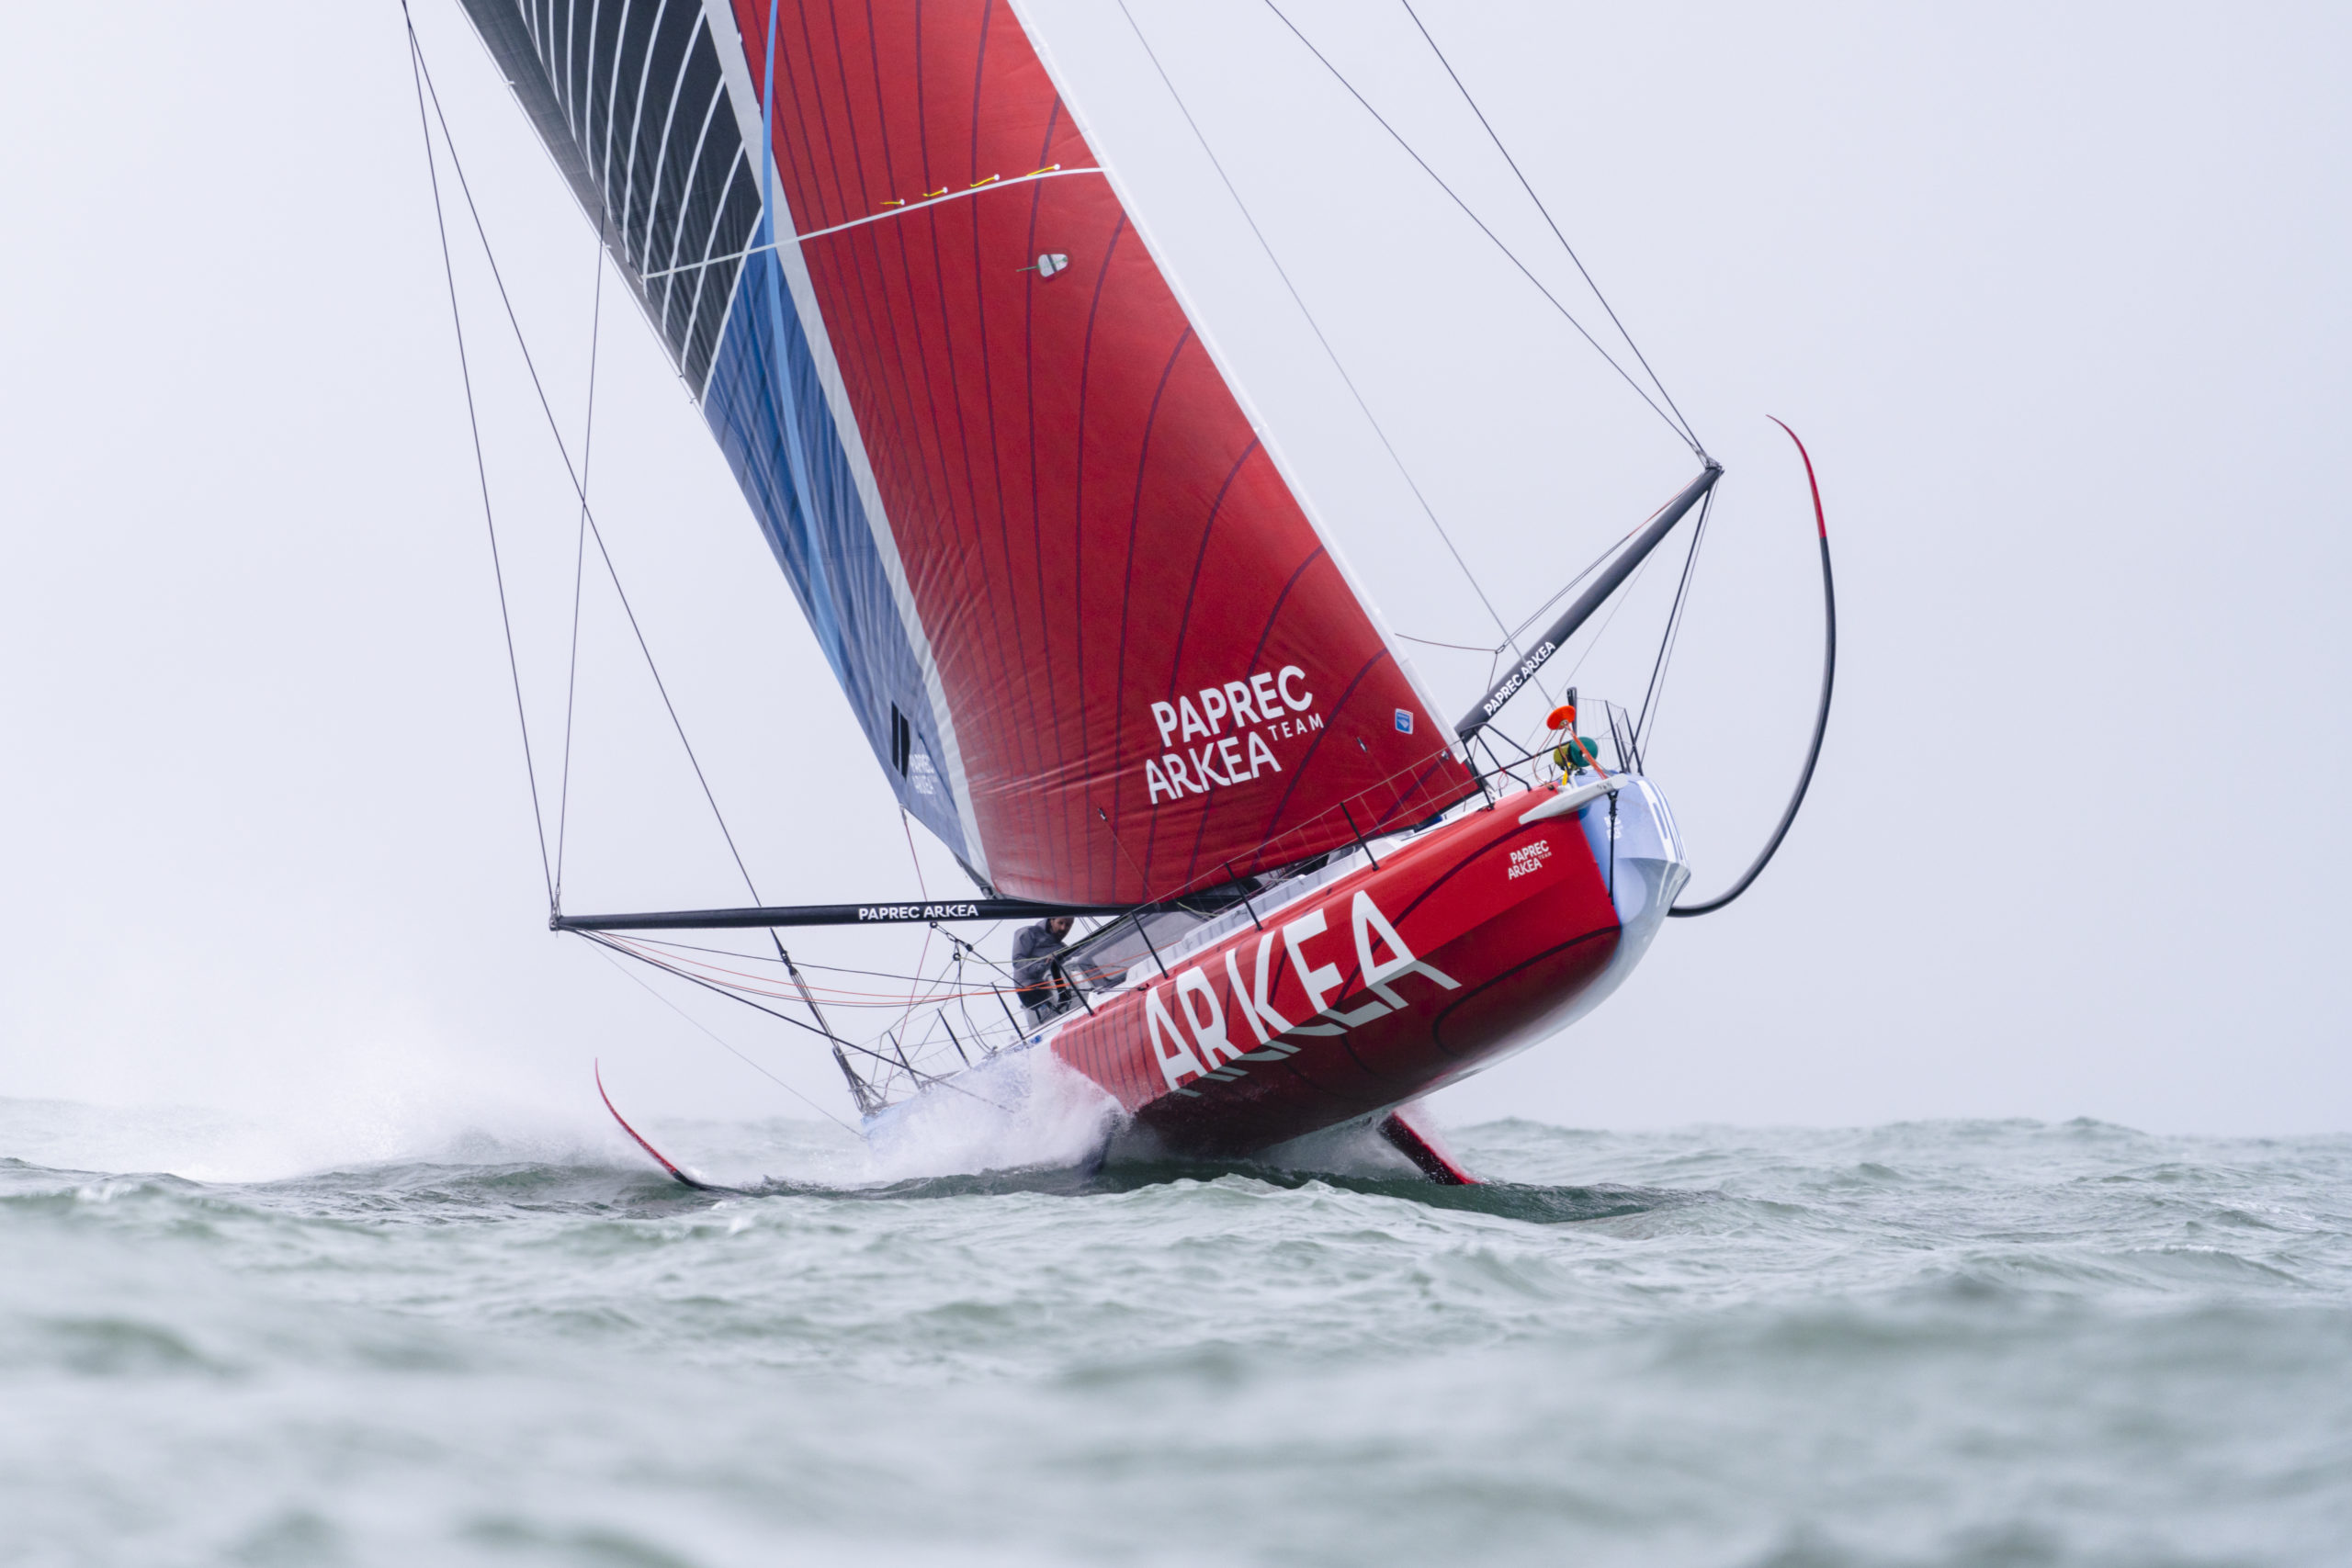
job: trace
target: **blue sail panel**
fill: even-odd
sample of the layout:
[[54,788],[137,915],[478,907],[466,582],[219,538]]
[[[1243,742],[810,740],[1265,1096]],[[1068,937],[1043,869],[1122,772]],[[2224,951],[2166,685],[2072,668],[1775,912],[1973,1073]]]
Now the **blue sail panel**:
[[808,341],[774,252],[759,252],[746,260],[703,400],[707,420],[900,804],[968,864],[980,865],[965,834],[943,761],[948,753],[862,496]]

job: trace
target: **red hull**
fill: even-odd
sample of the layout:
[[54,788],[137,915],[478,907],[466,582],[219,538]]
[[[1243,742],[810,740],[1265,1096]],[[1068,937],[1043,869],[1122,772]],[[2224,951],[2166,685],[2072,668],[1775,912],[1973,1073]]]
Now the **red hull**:
[[1054,1055],[1103,1088],[1172,1152],[1243,1155],[1397,1106],[1462,1077],[1562,1024],[1590,995],[1619,953],[1623,932],[1610,876],[1575,814],[1523,825],[1521,819],[1552,792],[1521,794],[1425,833],[1350,874],[1198,948],[1166,953],[1166,974],[1146,959],[1149,983],[1094,1002],[1091,1013],[1066,1020],[1046,1041]]

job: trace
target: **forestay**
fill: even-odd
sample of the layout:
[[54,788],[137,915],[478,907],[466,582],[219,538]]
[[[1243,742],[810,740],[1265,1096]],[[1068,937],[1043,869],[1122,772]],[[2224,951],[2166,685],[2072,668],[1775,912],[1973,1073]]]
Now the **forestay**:
[[1295,859],[1422,817],[1475,791],[1475,782],[1253,425],[1012,7],[994,0],[803,0],[771,12],[760,0],[466,0],[469,10],[687,378],[900,802],[999,890],[1034,899],[1102,905],[1159,897]]

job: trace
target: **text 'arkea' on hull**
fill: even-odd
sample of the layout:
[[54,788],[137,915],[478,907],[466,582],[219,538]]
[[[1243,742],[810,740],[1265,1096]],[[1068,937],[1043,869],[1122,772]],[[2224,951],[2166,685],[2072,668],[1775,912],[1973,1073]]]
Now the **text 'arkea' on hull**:
[[[1686,516],[1696,551],[1719,473],[1637,350],[1605,359],[1694,454],[1698,476],[1598,561],[1541,637],[1497,649],[1514,664],[1453,725],[1348,572],[1085,128],[1020,4],[970,0],[461,0],[469,17],[695,398],[901,808],[948,848],[979,889],[973,898],[567,916],[549,875],[550,921],[829,1041],[869,1133],[885,1136],[917,1105],[947,1093],[978,1100],[1008,1054],[1046,1053],[1114,1096],[1139,1133],[1173,1153],[1239,1156],[1341,1124],[1375,1123],[1437,1180],[1464,1178],[1411,1121],[1409,1102],[1575,1021],[1619,985],[1670,915],[1720,908],[1751,881],[1794,818],[1803,781],[1764,854],[1724,898],[1678,910],[1687,862],[1663,795],[1642,773],[1640,721],[1605,704],[1609,762],[1566,703],[1509,741],[1497,718]],[[839,1032],[778,933],[797,926],[1054,919],[1079,922],[1033,942],[1018,975],[961,937],[948,944],[956,982],[871,1039]],[[412,31],[437,201],[468,186]],[[658,932],[764,929],[775,957],[713,963]],[[1812,757],[1828,711],[1826,662]]]

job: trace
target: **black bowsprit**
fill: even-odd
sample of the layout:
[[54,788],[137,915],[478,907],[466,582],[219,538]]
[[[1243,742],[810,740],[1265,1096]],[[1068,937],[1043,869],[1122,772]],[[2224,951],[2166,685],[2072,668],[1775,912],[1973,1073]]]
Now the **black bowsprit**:
[[767,907],[577,916],[558,913],[550,916],[549,930],[575,931],[749,929],[777,927],[837,926],[1046,919],[1055,916],[1113,916],[1129,913],[1134,907],[1123,905],[1070,906],[1017,899],[981,898],[962,900]]

